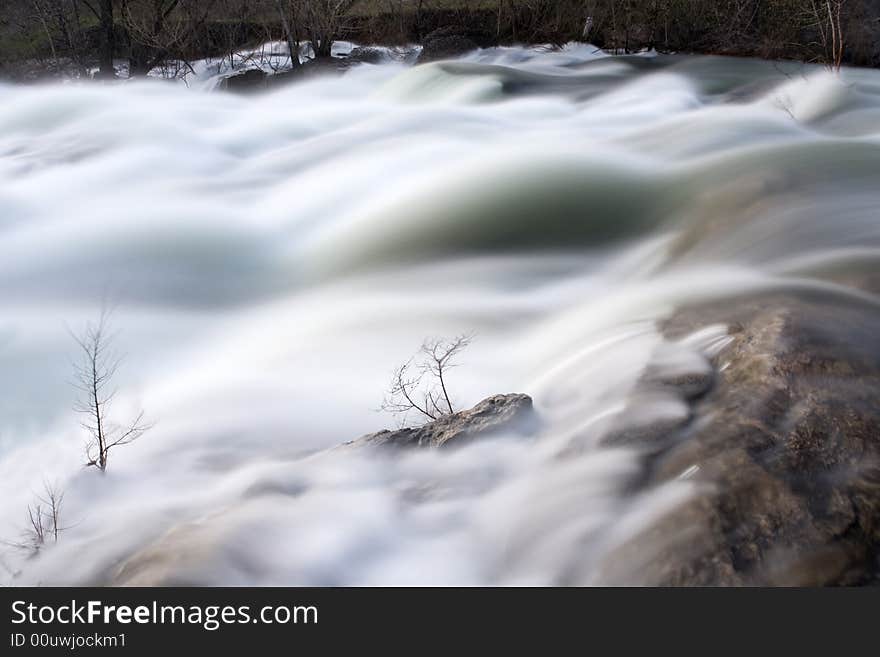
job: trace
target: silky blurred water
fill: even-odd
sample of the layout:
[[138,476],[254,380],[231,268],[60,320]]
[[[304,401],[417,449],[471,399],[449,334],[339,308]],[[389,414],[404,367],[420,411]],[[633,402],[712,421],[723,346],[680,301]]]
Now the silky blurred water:
[[[845,295],[827,272],[876,269],[880,236],[880,73],[719,58],[609,57],[583,44],[558,50],[510,48],[481,51],[458,61],[416,66],[390,60],[246,98],[212,91],[218,72],[205,65],[189,86],[158,81],[0,88],[0,535],[14,541],[26,522],[26,507],[47,480],[65,489],[65,532],[34,559],[10,548],[2,554],[2,578],[12,584],[159,583],[289,585],[604,583],[617,547],[698,491],[686,478],[636,496],[625,491],[639,465],[633,453],[598,446],[646,365],[663,353],[665,366],[686,370],[723,345],[725,326],[713,327],[678,346],[664,344],[656,323],[684,304],[780,289],[818,287]],[[543,428],[534,439],[503,437],[450,453],[373,454],[322,450],[396,423],[376,411],[392,370],[430,336],[477,334],[449,383],[464,408],[493,393],[524,392],[533,395]],[[84,468],[72,376],[76,332],[109,305],[123,362],[112,414],[121,421],[142,406],[156,426],[138,442],[115,451],[106,476]],[[640,422],[682,414],[685,405],[672,395],[639,409]]]

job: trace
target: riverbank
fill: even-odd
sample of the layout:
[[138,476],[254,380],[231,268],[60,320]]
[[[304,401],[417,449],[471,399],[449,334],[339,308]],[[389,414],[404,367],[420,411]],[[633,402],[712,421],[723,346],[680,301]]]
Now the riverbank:
[[[547,45],[557,47],[570,42],[587,42],[611,53],[623,54],[652,50],[662,53],[708,54],[818,63],[833,67],[844,66],[880,67],[880,0],[864,0],[849,3],[836,18],[745,0],[736,12],[719,12],[714,4],[693,0],[686,2],[629,2],[625,12],[615,11],[614,2],[585,3],[568,0],[545,2],[435,0],[431,2],[390,3],[354,2],[346,13],[335,18],[328,38],[387,48],[423,43],[439,34],[479,47]],[[115,17],[113,51],[116,58],[126,60],[139,75],[167,61],[189,62],[207,58],[234,57],[234,53],[270,41],[286,41],[289,35],[277,14],[255,4],[236,12],[218,9],[197,19],[181,15],[172,28],[166,26],[148,38],[129,14]],[[76,21],[60,13],[51,21],[35,21],[32,15],[10,7],[0,9],[0,78],[17,81],[90,76],[98,68],[102,34],[96,22],[77,14]],[[317,35],[305,25],[294,37],[301,43],[314,42]]]

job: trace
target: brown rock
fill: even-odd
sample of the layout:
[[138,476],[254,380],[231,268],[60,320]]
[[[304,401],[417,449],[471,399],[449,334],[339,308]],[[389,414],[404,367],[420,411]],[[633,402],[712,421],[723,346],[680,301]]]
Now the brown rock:
[[472,409],[441,417],[420,427],[374,433],[347,444],[346,447],[392,447],[399,448],[420,447],[447,448],[460,446],[477,439],[506,432],[518,434],[527,433],[533,428],[535,420],[531,398],[524,394],[495,395],[481,402]]
[[[663,585],[850,585],[877,582],[880,569],[880,374],[880,312],[875,306],[853,300],[776,297],[716,307],[703,307],[679,312],[664,328],[672,338],[720,320],[731,326],[735,340],[717,358],[715,387],[703,397],[692,398],[692,418],[676,427],[655,427],[653,431],[618,430],[615,439],[644,447],[646,476],[639,484],[643,490],[659,486],[691,470],[690,479],[702,488],[694,500],[654,525],[647,534],[622,547],[613,561],[623,563],[635,544],[649,542],[659,546],[637,571],[642,582]],[[623,566],[607,565],[610,578]]]

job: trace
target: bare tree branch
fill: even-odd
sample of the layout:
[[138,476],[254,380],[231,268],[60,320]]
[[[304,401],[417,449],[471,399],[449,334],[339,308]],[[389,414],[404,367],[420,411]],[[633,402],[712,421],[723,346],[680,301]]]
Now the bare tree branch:
[[842,65],[845,52],[845,36],[843,26],[843,7],[846,0],[810,0],[809,7],[804,10],[806,25],[817,30],[820,42],[811,45],[815,45],[821,50],[824,63],[830,70],[839,72]]
[[44,493],[37,498],[41,504],[45,505],[48,528],[54,543],[58,541],[59,534],[66,529],[61,522],[61,515],[64,498],[64,492],[55,484],[44,481]]
[[415,411],[426,420],[435,420],[443,416],[455,413],[455,405],[447,384],[448,371],[457,366],[453,363],[459,354],[469,346],[473,339],[473,335],[465,334],[452,339],[432,338],[425,341],[415,356],[395,369],[384,400],[381,406],[382,410],[401,416],[404,423],[410,412]]
[[54,544],[58,541],[60,533],[67,529],[62,524],[61,518],[64,495],[63,491],[56,485],[44,482],[43,494],[35,496],[35,501],[27,506],[27,522],[19,541],[1,541],[5,545],[34,554],[40,551],[50,539]]
[[109,313],[104,309],[97,324],[88,324],[84,332],[74,338],[81,351],[81,360],[76,364],[74,385],[80,392],[80,397],[72,408],[86,418],[80,423],[88,435],[85,447],[86,466],[98,467],[102,472],[106,470],[110,451],[115,447],[132,443],[153,427],[145,419],[144,411],[139,411],[132,421],[124,425],[114,424],[108,420],[108,408],[118,391],[111,384],[122,362],[122,356],[115,353],[112,347],[113,335],[109,330]]

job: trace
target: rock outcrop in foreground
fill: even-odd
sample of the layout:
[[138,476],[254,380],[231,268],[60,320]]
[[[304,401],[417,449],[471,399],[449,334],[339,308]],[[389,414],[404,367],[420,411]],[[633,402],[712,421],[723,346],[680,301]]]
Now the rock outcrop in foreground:
[[[574,562],[563,564],[564,584],[691,586],[779,585],[783,586],[868,585],[880,584],[880,342],[880,310],[873,304],[852,299],[809,299],[781,296],[680,311],[663,329],[671,341],[710,325],[726,324],[733,341],[691,373],[649,366],[631,400],[634,408],[656,394],[675,394],[690,409],[678,420],[641,426],[632,419],[639,414],[621,413],[622,424],[605,436],[604,447],[636,450],[642,465],[620,492],[620,505],[643,510],[642,518],[656,513],[655,501],[670,487],[690,487],[691,492],[647,524],[605,528],[606,548],[600,555],[574,551]],[[370,434],[336,449],[453,449],[487,437],[528,434],[538,429],[531,399],[524,394],[491,396],[473,408],[441,418],[420,427]],[[222,545],[214,524],[201,522],[179,526],[146,548],[122,561],[110,579],[112,585],[199,584],[215,566],[205,566],[204,545]],[[262,511],[261,497],[255,497],[225,511],[233,524]],[[558,454],[559,459],[578,458],[577,450]]]
[[765,585],[802,586],[877,584],[880,570],[880,312],[875,304],[856,300],[777,297],[680,312],[664,329],[673,339],[713,322],[728,324],[734,341],[716,357],[714,376],[686,384],[681,396],[691,405],[691,415],[676,426],[625,430],[608,437],[608,442],[644,449],[644,474],[634,488],[642,491],[684,477],[696,484],[699,492],[692,501],[629,542],[615,555],[606,575],[611,583],[674,585]]
[[397,448],[416,447],[448,448],[461,446],[477,439],[494,436],[500,433],[524,433],[533,428],[535,421],[532,400],[529,396],[522,394],[510,394],[506,395],[496,395],[481,402],[471,409],[445,416],[417,428],[406,428],[394,431],[383,431],[365,436],[346,445],[346,447],[393,447]]

